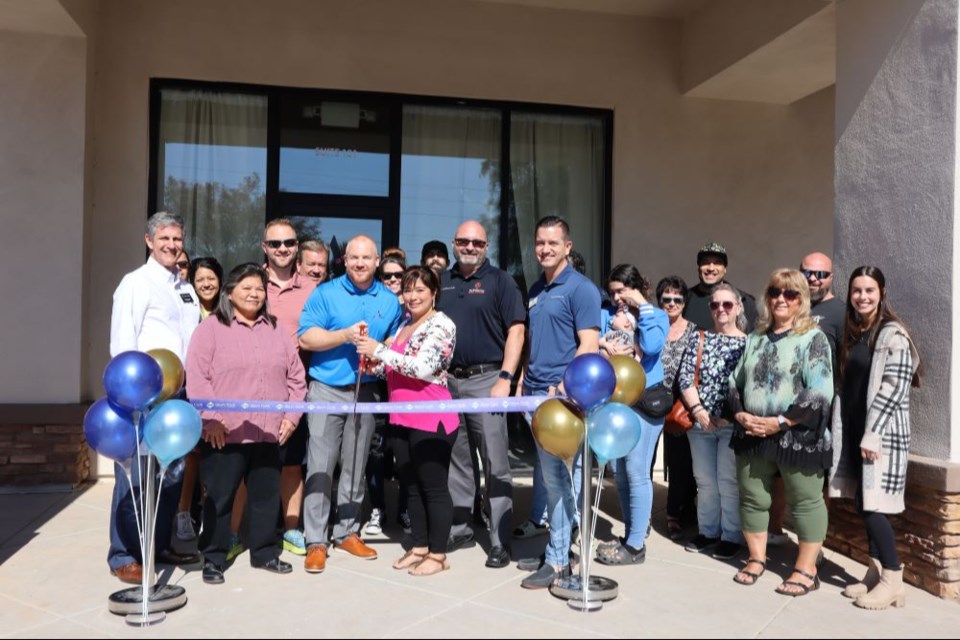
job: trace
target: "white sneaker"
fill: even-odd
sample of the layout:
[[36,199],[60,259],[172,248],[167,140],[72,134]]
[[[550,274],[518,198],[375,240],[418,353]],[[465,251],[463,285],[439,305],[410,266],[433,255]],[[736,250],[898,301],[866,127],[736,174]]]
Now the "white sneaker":
[[187,541],[195,539],[197,535],[193,525],[192,518],[189,512],[185,511],[179,511],[176,516],[176,534],[177,538],[183,541]]
[[380,510],[374,507],[371,512],[370,518],[364,527],[363,532],[365,535],[378,536],[382,534],[382,514]]

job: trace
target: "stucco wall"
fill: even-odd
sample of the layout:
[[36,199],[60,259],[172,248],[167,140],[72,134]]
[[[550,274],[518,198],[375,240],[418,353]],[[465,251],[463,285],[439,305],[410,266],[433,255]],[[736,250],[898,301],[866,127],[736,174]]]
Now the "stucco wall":
[[81,394],[84,139],[85,125],[85,42],[83,38],[0,31],[0,137],[0,193],[4,238],[3,257],[4,275],[0,280],[0,323],[4,327],[0,344],[0,403],[78,402]]
[[679,91],[680,22],[439,0],[349,2],[277,0],[268,4],[251,0],[165,1],[101,1],[97,52],[95,186],[89,301],[91,395],[98,393],[96,379],[107,358],[110,295],[122,275],[143,260],[142,229],[147,211],[148,133],[148,83],[151,76],[540,102],[610,108],[615,110],[613,262],[632,261],[653,278],[675,272],[694,279],[696,249],[709,240],[726,243],[732,255],[730,276],[739,286],[758,291],[773,266],[795,265],[807,250],[832,250],[833,224],[832,152],[833,98],[829,89],[789,107],[681,98]]
[[836,187],[837,257],[841,268],[835,280],[845,290],[850,269],[863,264],[879,266],[886,276],[891,302],[910,325],[926,367],[924,387],[913,395],[913,453],[954,462],[960,461],[951,422],[960,400],[956,392],[957,342],[956,206],[957,48],[957,0],[931,0],[906,2],[851,0],[838,4]]

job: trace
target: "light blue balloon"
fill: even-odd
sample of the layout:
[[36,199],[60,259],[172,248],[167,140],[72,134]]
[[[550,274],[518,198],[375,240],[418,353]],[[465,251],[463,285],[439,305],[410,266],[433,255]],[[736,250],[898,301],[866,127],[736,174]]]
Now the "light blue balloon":
[[628,406],[621,403],[609,402],[599,407],[587,416],[587,437],[591,449],[596,455],[601,465],[609,461],[627,456],[637,445],[641,435],[642,423],[640,417]]
[[167,400],[152,410],[145,423],[144,430],[144,439],[151,452],[157,457],[163,467],[186,455],[195,447],[200,438],[202,430],[202,422],[199,412],[189,403],[182,400]]

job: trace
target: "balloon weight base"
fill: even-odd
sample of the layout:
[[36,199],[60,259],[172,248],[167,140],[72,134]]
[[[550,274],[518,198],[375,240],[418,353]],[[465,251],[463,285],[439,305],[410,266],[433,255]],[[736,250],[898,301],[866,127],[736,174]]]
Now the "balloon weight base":
[[[166,613],[183,607],[187,601],[186,590],[180,586],[163,585],[151,588],[147,606],[147,616],[143,617],[142,592],[142,587],[133,587],[115,592],[109,596],[108,608],[111,613],[127,616],[127,623],[136,626],[147,626],[162,621]],[[153,614],[161,614],[158,619],[153,619]]]
[[549,588],[551,594],[557,598],[564,599],[571,608],[583,611],[596,611],[603,607],[601,603],[614,599],[618,596],[618,583],[611,579],[600,576],[589,576],[589,586],[585,602],[580,576],[572,576],[556,583]]
[[166,613],[161,611],[158,612],[150,613],[145,616],[141,614],[130,614],[125,617],[125,621],[128,625],[136,627],[145,627],[160,623],[166,618]]

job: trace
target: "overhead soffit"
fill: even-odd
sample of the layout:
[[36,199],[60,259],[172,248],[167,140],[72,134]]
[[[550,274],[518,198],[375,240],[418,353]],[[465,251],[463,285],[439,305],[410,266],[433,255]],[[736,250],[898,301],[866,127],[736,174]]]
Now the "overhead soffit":
[[54,0],[0,0],[0,30],[5,31],[21,32],[63,36],[84,36],[83,32],[58,1]]
[[473,1],[515,5],[551,9],[636,16],[640,17],[685,18],[710,0],[469,0]]

